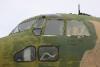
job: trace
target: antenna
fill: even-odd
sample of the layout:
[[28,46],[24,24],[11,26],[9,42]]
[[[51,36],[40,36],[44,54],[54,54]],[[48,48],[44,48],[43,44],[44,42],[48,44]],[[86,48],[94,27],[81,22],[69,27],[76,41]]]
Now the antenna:
[[80,4],[78,4],[78,14],[79,16],[81,12],[80,11]]
[[78,15],[83,15],[92,16],[86,13],[82,13],[80,9],[80,4],[78,4]]

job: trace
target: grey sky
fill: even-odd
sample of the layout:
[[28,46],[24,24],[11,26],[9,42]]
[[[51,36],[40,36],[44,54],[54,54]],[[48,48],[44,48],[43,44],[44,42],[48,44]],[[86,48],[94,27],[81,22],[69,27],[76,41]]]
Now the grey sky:
[[92,15],[95,16],[100,17],[100,0],[0,0],[0,37],[2,37],[6,36],[11,32],[14,27],[22,21],[30,17],[31,17],[42,14],[46,14],[51,13],[49,14],[56,13],[77,13],[77,6],[79,2],[81,5],[81,11]]

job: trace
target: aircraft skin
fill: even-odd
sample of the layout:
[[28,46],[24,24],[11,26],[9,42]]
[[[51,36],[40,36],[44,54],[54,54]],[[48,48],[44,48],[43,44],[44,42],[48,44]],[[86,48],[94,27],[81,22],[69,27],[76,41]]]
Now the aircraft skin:
[[[40,35],[35,35],[34,30],[36,29],[33,24],[31,28],[27,30],[21,32],[21,31],[14,33],[12,33],[8,36],[4,37],[0,39],[0,67],[87,67],[92,67],[90,62],[82,63],[85,61],[84,57],[86,57],[85,54],[88,51],[90,51],[94,49],[97,44],[98,36],[96,31],[97,29],[95,23],[99,23],[96,25],[99,25],[100,19],[95,17],[82,15],[70,14],[58,14],[54,14],[55,16],[57,15],[58,17],[60,16],[63,17],[57,20],[62,21],[63,19],[63,29],[62,35],[46,36],[44,36],[45,27],[47,22],[49,21],[47,20],[51,18],[55,19],[56,17],[51,16],[47,15],[42,15],[34,17],[34,18],[38,18],[41,17],[45,20],[41,27],[39,28],[38,29],[42,32],[41,33]],[[82,21],[88,30],[89,34],[87,35],[83,35],[81,36],[76,34],[74,35],[69,35],[67,36],[66,32],[69,32],[66,29],[68,21],[72,21],[70,20],[81,21]],[[30,50],[30,49],[34,50],[34,52],[30,52]],[[93,67],[96,67],[95,63]],[[44,52],[43,54],[42,56],[42,52]],[[27,50],[28,46],[29,48],[29,51],[28,48]],[[34,47],[32,48],[31,49],[30,47]],[[90,63],[90,66],[88,64],[89,63]],[[26,50],[26,51],[24,50],[25,48]],[[30,55],[35,55],[33,56]],[[29,57],[30,56],[31,56],[31,58]],[[72,23],[74,23],[73,21]],[[41,48],[42,47],[44,48]],[[42,50],[43,49],[45,50]],[[33,58],[35,59],[32,59]],[[98,63],[99,65],[99,62]]]

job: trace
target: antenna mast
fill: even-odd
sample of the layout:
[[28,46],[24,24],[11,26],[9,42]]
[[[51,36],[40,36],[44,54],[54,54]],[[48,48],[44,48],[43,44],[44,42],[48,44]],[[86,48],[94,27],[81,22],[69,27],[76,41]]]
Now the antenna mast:
[[79,16],[81,12],[80,11],[80,4],[78,4],[78,14]]

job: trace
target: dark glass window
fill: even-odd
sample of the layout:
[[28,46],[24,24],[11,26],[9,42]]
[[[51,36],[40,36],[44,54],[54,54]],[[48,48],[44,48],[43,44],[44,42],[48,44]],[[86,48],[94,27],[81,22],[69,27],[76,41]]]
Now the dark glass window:
[[34,28],[33,31],[34,35],[38,36],[41,35],[42,30],[40,29],[42,28]]
[[70,20],[72,21],[67,21],[67,36],[72,36],[73,35],[77,36],[77,35],[81,36],[85,35],[86,36],[90,36],[90,34],[87,27],[86,26],[82,21]]
[[27,62],[31,61],[34,61],[36,58],[36,51],[34,47],[33,46],[31,47],[32,46],[28,47],[16,53],[14,57],[14,60],[18,62],[24,62],[29,61]]
[[63,32],[64,20],[51,19],[47,21],[45,30],[44,35],[63,35]]
[[59,56],[59,54],[58,56],[59,51],[58,47],[52,46],[41,46],[39,49],[39,60],[42,61],[57,61]]

